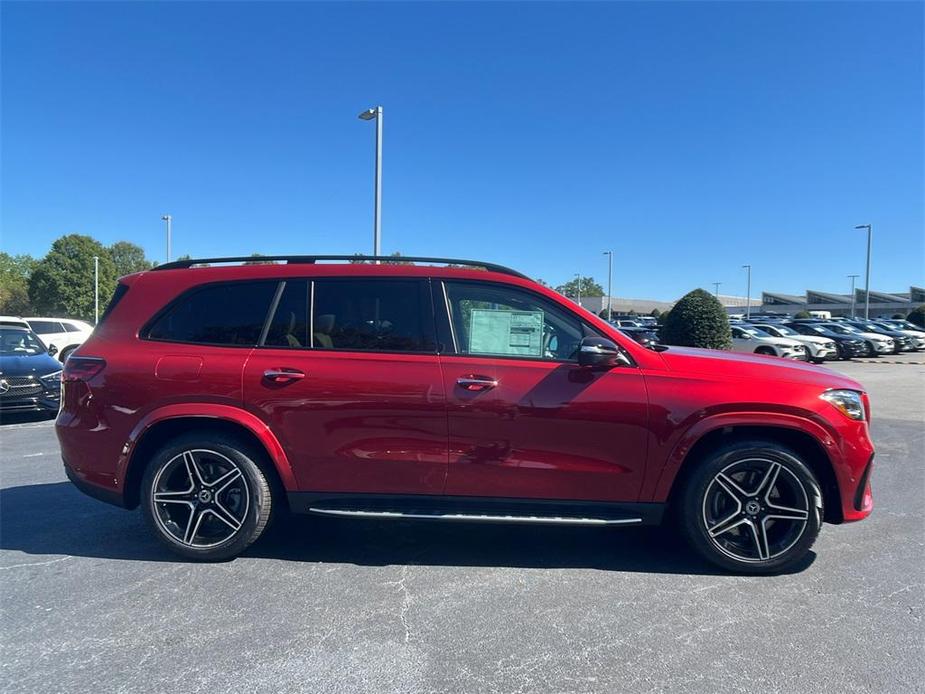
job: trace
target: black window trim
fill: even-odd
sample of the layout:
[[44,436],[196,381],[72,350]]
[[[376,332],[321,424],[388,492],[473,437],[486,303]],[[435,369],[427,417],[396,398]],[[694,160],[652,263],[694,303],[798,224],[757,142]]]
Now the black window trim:
[[445,321],[449,324],[452,335],[452,351],[441,352],[441,356],[456,357],[471,359],[495,359],[544,363],[577,365],[577,359],[552,359],[544,357],[534,357],[519,355],[474,355],[459,352],[456,341],[446,283],[480,285],[495,288],[509,288],[521,291],[536,297],[541,302],[551,304],[575,318],[581,327],[583,337],[599,337],[610,339],[595,329],[585,321],[578,314],[529,288],[497,281],[448,278],[440,277],[439,280],[445,300],[442,307],[444,313]]

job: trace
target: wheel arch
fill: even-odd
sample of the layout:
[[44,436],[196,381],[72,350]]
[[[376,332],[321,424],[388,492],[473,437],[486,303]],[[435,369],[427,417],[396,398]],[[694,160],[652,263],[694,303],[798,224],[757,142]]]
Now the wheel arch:
[[720,425],[705,431],[695,439],[682,455],[676,473],[669,480],[664,473],[658,487],[668,484],[667,495],[669,508],[673,507],[691,473],[710,451],[736,441],[753,440],[764,440],[791,448],[810,468],[820,483],[823,496],[824,521],[837,524],[843,522],[841,495],[832,463],[823,443],[816,435],[796,426],[784,424],[737,423]]
[[135,508],[139,505],[141,481],[148,462],[152,456],[164,442],[190,431],[212,431],[234,436],[264,453],[269,464],[267,472],[275,478],[270,483],[280,491],[280,503],[285,504],[286,492],[296,489],[295,478],[287,457],[282,447],[271,430],[253,415],[233,407],[219,406],[222,411],[198,412],[182,409],[148,415],[135,429],[120,460],[120,469],[123,482],[123,503],[126,508]]

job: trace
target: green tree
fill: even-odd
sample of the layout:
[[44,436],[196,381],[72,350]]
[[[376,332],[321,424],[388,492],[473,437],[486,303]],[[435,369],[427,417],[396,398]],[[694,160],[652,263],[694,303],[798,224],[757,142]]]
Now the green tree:
[[661,316],[661,312],[658,308],[654,308],[650,313],[649,315],[657,319]]
[[108,248],[118,277],[150,269],[153,267],[153,263],[147,259],[143,248],[136,244],[126,241],[117,241]]
[[712,294],[701,289],[695,289],[684,296],[672,309],[660,330],[660,340],[666,344],[716,349],[729,349],[731,345],[731,333],[727,315],[722,305]]
[[410,261],[402,260],[402,254],[398,251],[391,253],[389,257],[395,260],[386,260],[382,261],[382,264],[387,265],[413,265],[414,263]]
[[0,313],[11,315],[28,315],[33,312],[28,290],[29,279],[36,265],[36,260],[28,255],[20,255],[12,256],[4,252],[0,252]]
[[918,326],[925,328],[925,304],[923,304],[914,309],[908,314],[907,319],[908,320]]
[[[591,277],[580,277],[580,293],[581,297],[601,296],[605,295],[603,288]],[[568,297],[577,297],[579,293],[579,278],[575,277],[570,281],[556,287],[555,290],[561,294]]]
[[48,254],[38,263],[29,280],[29,295],[37,313],[61,317],[69,317],[92,320],[94,316],[94,256],[99,257],[99,292],[100,312],[104,309],[115,289],[117,274],[115,265],[106,247],[91,237],[84,235],[72,234],[57,238]]
[[243,262],[244,265],[255,265],[272,264],[276,264],[271,260],[263,260],[264,254],[253,252],[250,257],[254,259]]
[[812,318],[812,316],[808,311],[804,310],[795,314],[795,318],[801,318],[799,319],[808,318]]

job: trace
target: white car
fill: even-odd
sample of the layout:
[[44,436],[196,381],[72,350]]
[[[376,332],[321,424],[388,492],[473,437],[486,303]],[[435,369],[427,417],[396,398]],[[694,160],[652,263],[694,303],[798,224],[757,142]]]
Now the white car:
[[47,317],[27,317],[23,319],[28,325],[40,338],[45,345],[49,348],[53,346],[57,349],[57,357],[63,364],[73,351],[89,338],[94,326],[79,320],[51,318]]
[[4,326],[19,327],[29,329],[29,324],[23,319],[18,317],[12,316],[4,316],[0,315],[0,325]]
[[735,351],[769,355],[792,359],[807,360],[807,351],[802,343],[794,339],[776,337],[758,328],[748,325],[731,325],[733,349]]
[[878,333],[863,332],[853,327],[842,322],[833,322],[829,323],[820,323],[818,326],[839,334],[855,337],[859,337],[865,340],[868,346],[868,356],[876,356],[880,354],[892,354],[895,349],[895,344],[893,339],[889,336]]
[[838,359],[838,353],[836,343],[832,340],[821,336],[803,335],[784,325],[755,323],[754,326],[766,332],[774,337],[791,339],[800,342],[807,348],[809,360],[819,363],[828,359]]
[[917,330],[910,329],[903,325],[903,321],[893,321],[882,320],[873,322],[874,324],[888,330],[899,332],[905,336],[911,338],[913,346],[916,350],[921,350],[925,349],[925,332]]

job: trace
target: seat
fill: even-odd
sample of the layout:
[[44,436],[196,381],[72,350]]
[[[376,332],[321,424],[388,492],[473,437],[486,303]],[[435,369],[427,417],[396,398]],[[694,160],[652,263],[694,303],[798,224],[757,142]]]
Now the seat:
[[335,323],[335,314],[323,314],[316,317],[314,321],[313,341],[315,347],[319,348],[328,349],[334,348],[333,340],[331,336]]

